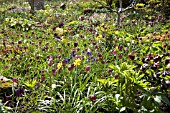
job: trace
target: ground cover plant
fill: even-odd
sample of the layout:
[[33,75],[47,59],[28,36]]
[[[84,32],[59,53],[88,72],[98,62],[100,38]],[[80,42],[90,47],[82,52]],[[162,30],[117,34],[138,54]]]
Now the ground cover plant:
[[[169,2],[165,0],[162,6],[160,0],[155,1],[149,0],[145,3],[136,3],[133,9],[121,13],[120,18],[120,24],[117,26],[117,14],[109,11],[107,7],[103,7],[103,5],[95,1],[89,0],[85,1],[81,0],[77,1],[61,1],[45,0],[45,10],[36,10],[34,14],[30,13],[30,7],[28,1],[4,1],[0,0],[1,5],[0,10],[0,113],[16,112],[37,113],[117,113],[121,112],[126,113],[168,113],[170,110],[170,24],[168,12],[163,12],[161,9],[169,6]],[[117,7],[113,1],[111,7],[116,9]],[[107,1],[101,0],[101,3],[106,4]]]

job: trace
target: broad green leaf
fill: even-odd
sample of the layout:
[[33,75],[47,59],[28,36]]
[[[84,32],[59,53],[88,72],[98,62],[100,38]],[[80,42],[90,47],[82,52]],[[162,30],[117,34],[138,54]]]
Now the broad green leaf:
[[149,46],[145,46],[143,49],[144,51],[143,52],[147,54],[149,52],[150,48]]
[[162,47],[162,43],[158,41],[155,42],[151,45],[154,47]]
[[107,84],[107,79],[97,79],[97,81],[103,84],[103,85]]
[[119,70],[119,67],[111,64],[110,63],[109,68],[110,68],[114,70]]
[[131,37],[127,37],[124,39],[128,42],[131,41]]
[[108,84],[111,85],[118,82],[118,80],[113,78],[110,78],[106,79],[98,79],[96,80],[104,85]]
[[168,98],[165,96],[161,96],[161,100],[170,106],[170,102]]

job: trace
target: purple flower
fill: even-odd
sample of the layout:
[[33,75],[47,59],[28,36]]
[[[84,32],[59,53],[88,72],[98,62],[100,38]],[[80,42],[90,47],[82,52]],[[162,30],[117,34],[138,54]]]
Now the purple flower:
[[77,47],[78,46],[78,42],[74,42],[74,47]]
[[57,69],[55,67],[54,69],[53,67],[52,72],[55,73]]
[[88,56],[92,56],[92,52],[88,51],[87,54]]
[[20,96],[22,93],[23,95],[25,91],[23,86],[19,88],[20,92]]
[[122,50],[123,46],[121,44],[119,47],[119,50]]
[[63,21],[62,23],[61,21],[58,25],[59,27],[63,27],[64,25]]
[[41,74],[44,75],[44,70],[41,70]]
[[71,59],[70,58],[66,58],[65,61],[65,63],[69,63]]
[[117,74],[115,74],[114,77],[116,79],[120,76]]
[[56,26],[53,26],[52,28],[53,32],[56,28]]
[[51,59],[48,61],[48,65],[51,66],[52,66],[53,62],[53,59]]
[[71,57],[75,57],[75,55],[76,55],[74,51],[71,53]]
[[120,59],[121,59],[123,55],[121,54],[117,57]]
[[21,89],[16,89],[15,92],[15,96],[18,97],[19,97],[21,93],[20,90]]
[[95,62],[97,59],[98,58],[93,58],[92,62]]
[[18,44],[22,44],[22,41],[20,40],[19,39]]
[[5,69],[9,68],[6,64],[4,67]]

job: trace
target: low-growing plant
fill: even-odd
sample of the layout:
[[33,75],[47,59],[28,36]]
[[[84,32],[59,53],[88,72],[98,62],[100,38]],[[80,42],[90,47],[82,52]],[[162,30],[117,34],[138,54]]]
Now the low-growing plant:
[[[135,112],[139,112],[143,113],[147,112],[164,113],[169,112],[170,101],[170,75],[170,46],[169,39],[170,41],[169,21],[158,13],[149,13],[146,8],[149,4],[136,4],[132,10],[121,12],[120,21],[120,25],[117,26],[116,14],[111,14],[108,9],[105,2],[101,2],[107,7],[100,9],[102,5],[98,3],[84,1],[80,2],[74,1],[70,2],[64,1],[65,8],[61,8],[61,1],[46,1],[45,10],[36,11],[34,15],[27,12],[5,12],[0,18],[0,48],[0,101],[0,112],[32,112],[41,113],[45,112],[74,113],[96,113],[100,112],[109,113],[115,113],[120,112],[124,113]],[[24,6],[28,7],[28,2]],[[115,9],[112,3],[112,9]],[[89,9],[93,10],[90,13]],[[4,10],[7,8],[3,6]]]

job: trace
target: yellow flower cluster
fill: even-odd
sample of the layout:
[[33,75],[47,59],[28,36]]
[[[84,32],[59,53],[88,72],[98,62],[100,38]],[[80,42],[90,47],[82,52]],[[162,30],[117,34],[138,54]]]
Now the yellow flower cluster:
[[81,60],[79,58],[75,60],[74,65],[75,66],[77,66],[81,64]]

